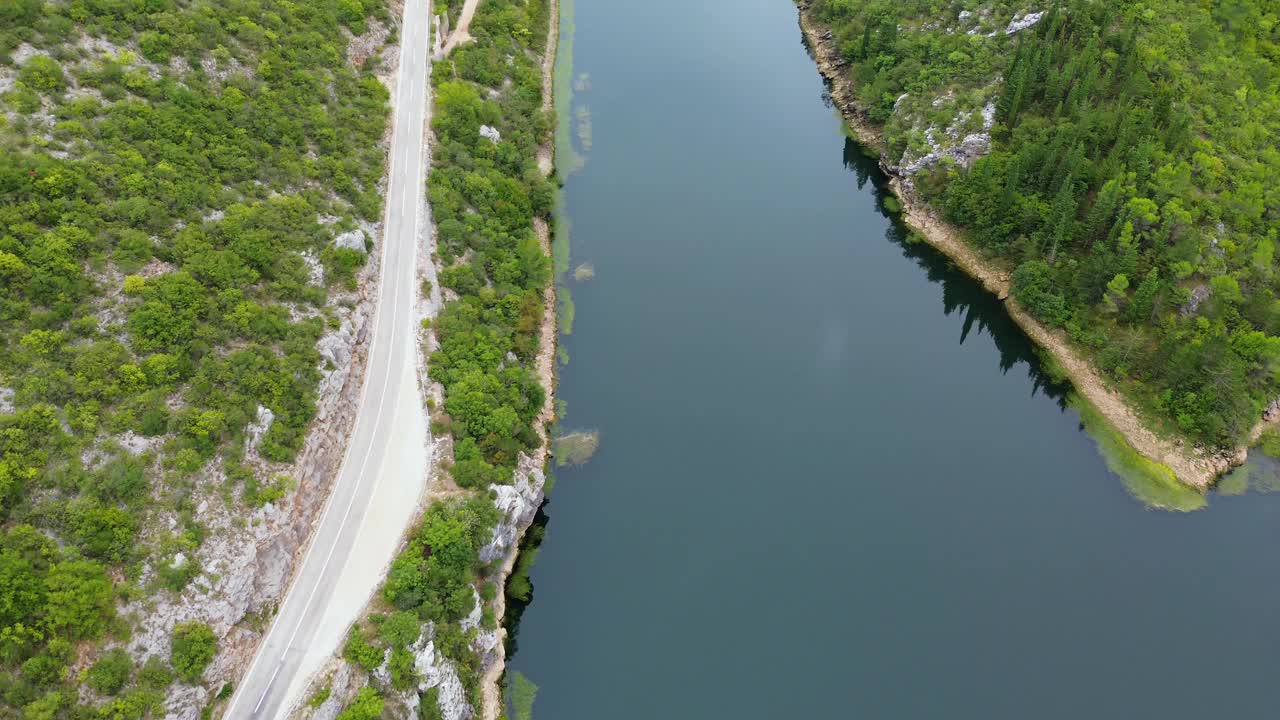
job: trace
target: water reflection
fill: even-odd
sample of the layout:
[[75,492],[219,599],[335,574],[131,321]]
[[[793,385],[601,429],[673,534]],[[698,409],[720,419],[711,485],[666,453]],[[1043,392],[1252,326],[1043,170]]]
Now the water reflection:
[[1020,364],[1025,365],[1034,395],[1042,393],[1054,400],[1062,410],[1069,408],[1070,384],[1051,377],[1044,369],[1033,344],[1004,310],[1002,302],[953,264],[945,255],[926,243],[917,239],[899,217],[885,206],[885,200],[891,196],[887,181],[876,160],[863,151],[858,143],[845,137],[842,159],[844,166],[855,175],[858,190],[862,190],[869,184],[873,187],[877,210],[891,221],[886,224],[885,238],[900,247],[903,254],[923,270],[929,280],[942,286],[943,311],[948,317],[957,312],[962,319],[959,340],[960,345],[968,340],[975,327],[980,335],[984,333],[991,337],[1000,357],[999,364],[1001,371],[1006,374]]
[[[842,150],[842,163],[854,175],[859,191],[870,184],[874,192],[877,210],[889,220],[884,236],[925,272],[927,279],[942,286],[943,312],[947,317],[957,312],[961,318],[959,344],[966,342],[974,329],[990,337],[998,352],[1000,370],[1006,374],[1016,366],[1024,365],[1034,394],[1042,393],[1055,402],[1062,412],[1075,411],[1080,417],[1079,429],[1094,439],[1110,470],[1115,473],[1132,496],[1149,507],[1166,510],[1189,511],[1207,507],[1207,496],[1178,482],[1166,469],[1142,458],[1072,391],[1070,383],[1047,374],[1034,344],[1007,314],[1001,301],[956,266],[946,255],[919,239],[884,202],[892,196],[887,180],[878,163],[854,140],[846,136]],[[1246,464],[1224,477],[1209,495],[1240,495],[1248,492],[1267,493],[1280,491],[1280,461],[1253,449]],[[824,101],[831,106],[830,94],[824,92]]]

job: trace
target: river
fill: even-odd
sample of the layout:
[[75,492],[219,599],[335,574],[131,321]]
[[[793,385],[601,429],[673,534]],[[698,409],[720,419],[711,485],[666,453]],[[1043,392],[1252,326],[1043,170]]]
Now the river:
[[[572,287],[577,313],[558,387],[568,411],[564,428],[599,430],[602,446],[588,465],[560,470],[511,665],[541,687],[533,714],[541,720],[768,719],[813,718],[1263,718],[1280,707],[1280,493],[1212,494],[1201,511],[1182,513],[1150,508],[1126,491],[998,302],[927,247],[912,244],[884,210],[876,166],[846,139],[807,54],[790,0],[575,0],[575,108],[590,109],[590,147],[564,191],[575,263],[592,262],[596,278]],[[1262,467],[1263,484],[1275,484],[1275,469]]]

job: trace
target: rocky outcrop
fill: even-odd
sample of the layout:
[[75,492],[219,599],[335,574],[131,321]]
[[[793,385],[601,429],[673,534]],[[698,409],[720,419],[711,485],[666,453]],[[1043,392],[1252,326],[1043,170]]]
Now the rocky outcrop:
[[310,720],[335,720],[343,708],[347,700],[356,690],[358,686],[358,679],[355,672],[351,666],[344,662],[338,662],[336,668],[330,676],[327,687],[330,695],[310,714]]
[[996,109],[994,102],[989,102],[981,111],[981,131],[965,133],[963,128],[968,127],[973,113],[963,110],[949,126],[940,132],[934,127],[926,128],[925,135],[928,150],[917,156],[909,147],[897,165],[889,164],[889,169],[895,174],[908,178],[923,170],[930,168],[947,159],[961,167],[968,168],[977,160],[990,152],[991,142],[990,130],[994,126]]
[[437,702],[443,720],[469,720],[475,715],[474,711],[467,701],[466,691],[452,663],[435,649],[430,625],[411,648],[415,658],[415,669],[420,679],[418,687],[419,694],[435,687],[437,691]]
[[362,253],[366,253],[365,235],[362,230],[357,229],[337,235],[334,240],[334,245],[336,248],[354,250]]
[[245,442],[246,453],[251,454],[256,451],[262,439],[269,430],[274,420],[275,416],[271,410],[262,405],[257,405],[255,421],[246,427],[245,433],[246,437]]
[[487,563],[504,557],[515,550],[520,535],[531,522],[544,497],[543,490],[545,477],[538,461],[526,455],[521,455],[512,485],[491,485],[490,489],[495,495],[494,505],[503,513],[503,517],[495,527],[491,539],[480,551],[480,560]]
[[1047,13],[1040,10],[1040,12],[1030,12],[1015,18],[1010,22],[1005,31],[1005,35],[1011,35],[1036,25]]
[[479,129],[479,135],[483,138],[490,140],[492,143],[496,144],[501,141],[501,135],[499,130],[495,127],[487,125],[481,125]]
[[1196,314],[1199,308],[1212,294],[1212,290],[1210,286],[1206,284],[1202,284],[1195,287],[1191,292],[1188,300],[1180,310],[1182,316],[1187,317]]

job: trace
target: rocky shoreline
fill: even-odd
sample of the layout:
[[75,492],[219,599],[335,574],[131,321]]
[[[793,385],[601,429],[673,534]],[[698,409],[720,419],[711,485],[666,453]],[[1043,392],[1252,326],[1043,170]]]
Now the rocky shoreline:
[[[914,194],[909,182],[890,164],[881,159],[880,167],[890,179],[890,188],[903,206],[902,219],[928,242],[1003,301],[1010,316],[1036,344],[1052,357],[1079,395],[1093,405],[1107,422],[1141,455],[1170,469],[1181,482],[1203,491],[1212,486],[1218,477],[1245,462],[1248,446],[1217,450],[1188,445],[1185,441],[1168,439],[1155,433],[1130,402],[1105,379],[1087,358],[1077,351],[1063,333],[1045,327],[1010,297],[1010,273],[980,255],[964,240],[961,231],[943,221],[937,213]],[[819,71],[828,84],[831,99],[863,146],[878,152],[883,148],[883,138],[855,102],[851,80],[842,69],[844,64],[833,44],[831,31],[812,18],[807,0],[797,0],[800,27]],[[1255,442],[1275,418],[1261,418],[1250,436]]]
[[[506,541],[498,571],[493,578],[499,590],[493,602],[494,613],[498,624],[496,645],[487,661],[487,666],[482,681],[483,706],[481,716],[483,720],[496,720],[503,715],[501,683],[505,672],[505,586],[517,560],[521,541],[544,499],[545,469],[549,460],[550,446],[549,430],[555,419],[555,367],[557,328],[556,282],[553,277],[543,292],[544,315],[540,328],[539,349],[536,363],[538,375],[546,392],[546,398],[536,425],[541,444],[526,468],[525,457],[517,469],[515,486],[491,486],[497,496],[495,503],[504,513],[504,520],[495,530],[495,543],[500,537]],[[559,0],[549,0],[549,25],[548,38],[542,61],[542,107],[545,112],[553,108],[554,70],[559,40]],[[539,171],[547,178],[554,170],[554,132],[538,150]],[[553,229],[540,218],[535,218],[534,226],[541,247],[548,257],[552,256],[551,242]]]

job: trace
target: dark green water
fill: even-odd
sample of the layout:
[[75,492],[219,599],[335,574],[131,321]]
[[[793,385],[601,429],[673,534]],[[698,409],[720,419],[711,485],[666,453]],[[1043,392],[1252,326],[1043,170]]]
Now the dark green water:
[[574,100],[591,108],[593,148],[566,188],[575,262],[592,261],[597,279],[574,288],[576,320],[560,385],[569,429],[599,429],[602,446],[588,466],[560,472],[512,666],[541,686],[534,715],[541,720],[864,718],[1275,718],[1280,699],[1280,494],[1212,496],[1206,509],[1188,514],[1148,509],[1111,473],[996,301],[926,248],[903,244],[901,230],[882,212],[874,165],[845,140],[807,55],[790,0],[576,0],[575,67],[592,81]]

